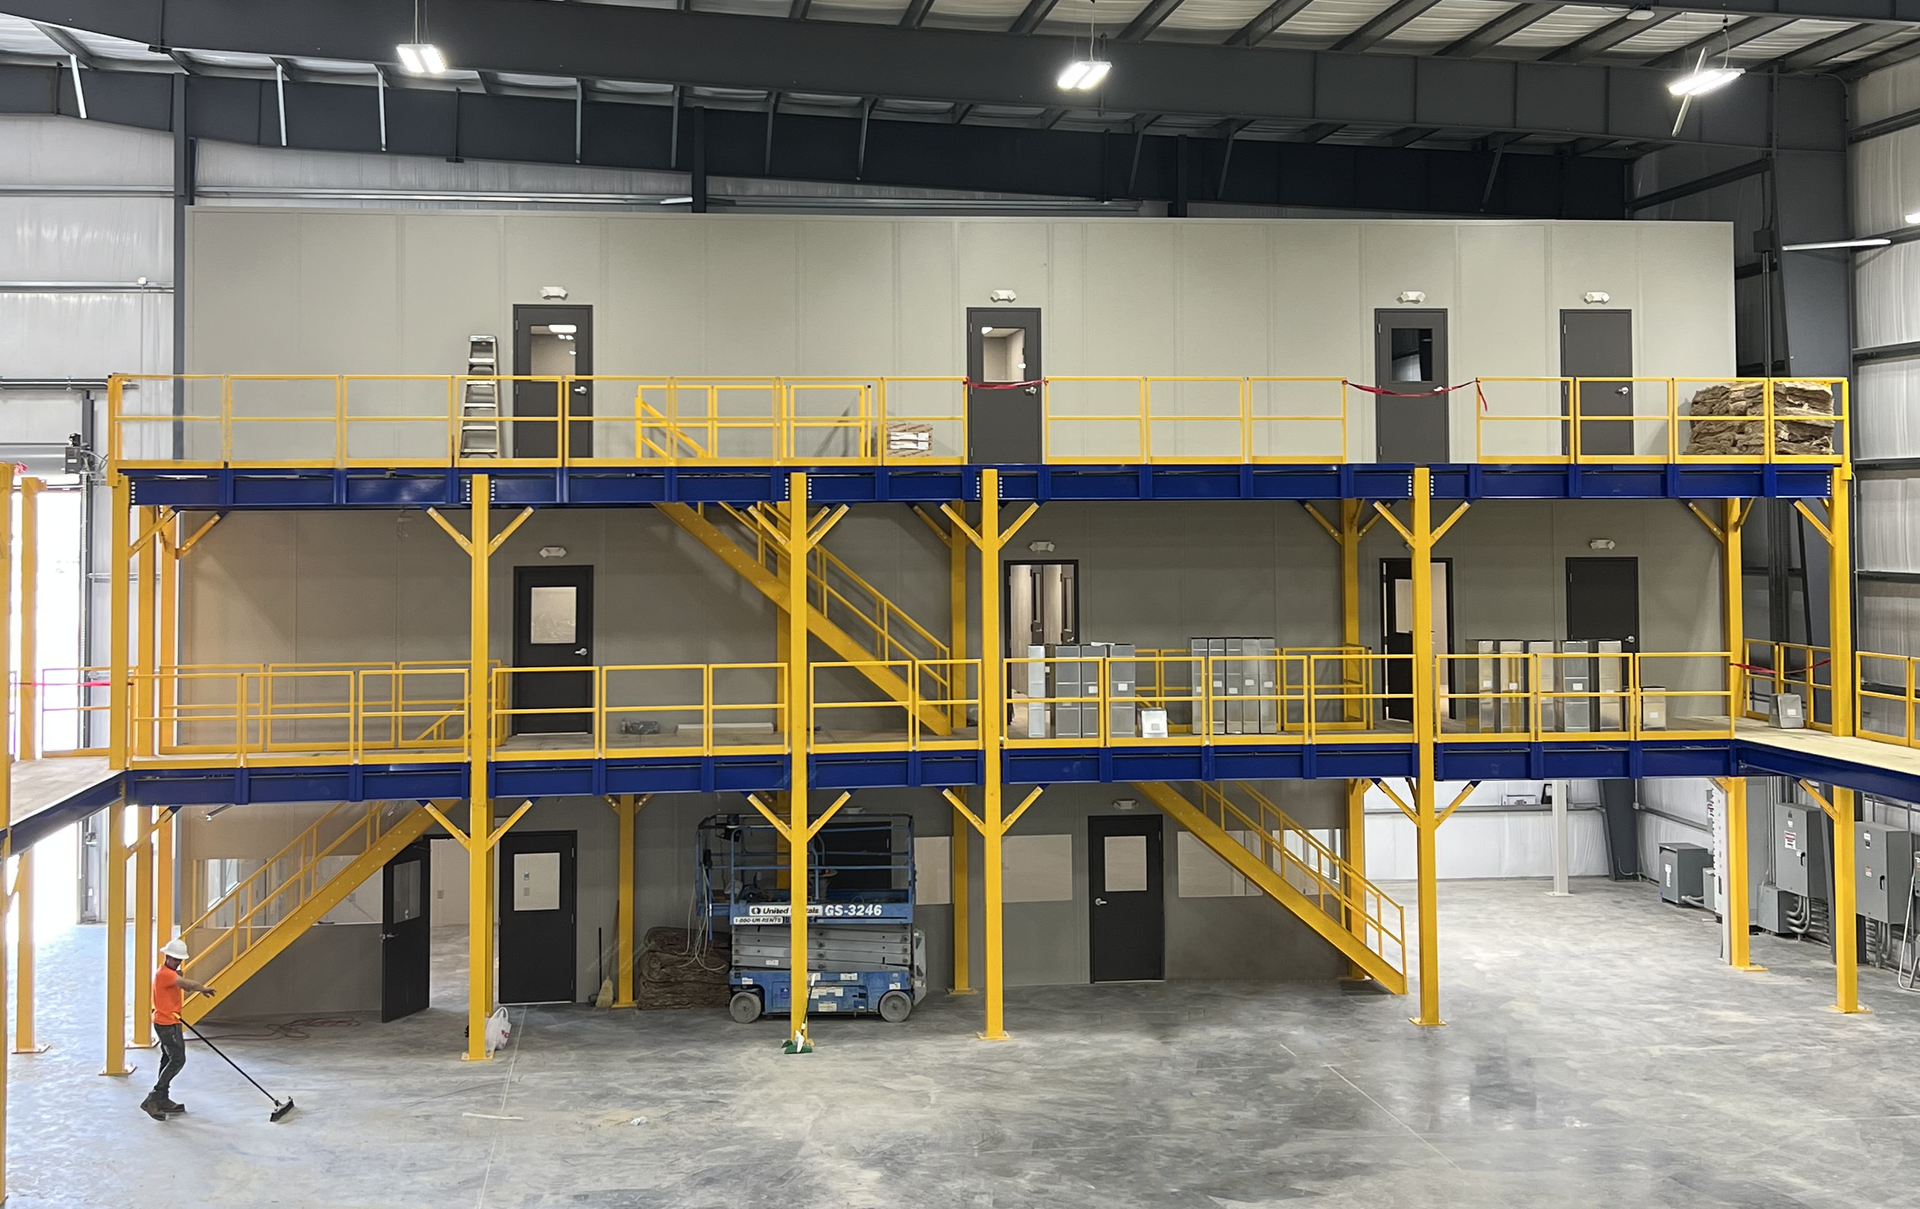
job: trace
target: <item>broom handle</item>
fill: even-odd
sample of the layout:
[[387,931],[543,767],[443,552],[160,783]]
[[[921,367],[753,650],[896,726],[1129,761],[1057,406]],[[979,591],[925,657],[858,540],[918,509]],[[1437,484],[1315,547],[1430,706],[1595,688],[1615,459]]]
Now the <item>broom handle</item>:
[[250,1083],[277,1104],[277,1099],[246,1072],[209,1039],[199,1032],[192,1024],[181,1021],[190,1032],[198,1039],[204,1043],[246,1079]]

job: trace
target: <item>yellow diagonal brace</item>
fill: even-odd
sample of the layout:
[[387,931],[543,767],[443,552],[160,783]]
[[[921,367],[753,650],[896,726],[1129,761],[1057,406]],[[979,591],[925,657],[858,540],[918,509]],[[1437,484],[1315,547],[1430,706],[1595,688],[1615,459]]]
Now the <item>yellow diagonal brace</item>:
[[950,547],[956,535],[941,527],[929,513],[917,506],[913,506],[910,510],[940,539],[943,545]]
[[1037,512],[1039,508],[1039,503],[1030,503],[1018,518],[1003,528],[1001,536],[1003,545],[1011,541],[1018,532]]
[[496,846],[501,838],[511,827],[515,823],[531,809],[534,802],[530,799],[525,801],[508,819],[500,824],[485,839],[485,845],[489,850]]
[[1450,815],[1471,796],[1473,792],[1479,785],[1480,781],[1470,781],[1450,804],[1437,815],[1436,826],[1445,822]]
[[1343,539],[1340,530],[1328,522],[1322,514],[1309,501],[1302,501],[1301,505],[1308,515],[1312,517],[1328,534],[1335,542],[1339,542]]
[[1824,796],[1809,782],[1803,779],[1799,781],[1800,787],[1819,805],[1828,816],[1838,822],[1835,806]]
[[455,529],[437,510],[429,507],[428,514],[456,543],[470,557],[473,553],[473,547],[469,540]]
[[[633,805],[636,812],[643,808],[651,799],[652,794],[642,794],[636,796]],[[611,795],[602,799],[609,808],[617,812],[620,808],[617,799]]]
[[505,541],[532,515],[534,510],[528,506],[510,522],[494,537],[489,541],[488,552],[490,556],[498,551]]
[[842,505],[823,518],[817,518],[809,529],[806,541],[809,548],[819,545],[825,537],[849,511],[848,505]]
[[768,807],[754,793],[748,793],[744,795],[746,799],[773,827],[780,836],[786,839],[791,843],[791,836],[788,824]]
[[1037,786],[1023,800],[1004,820],[1002,827],[1003,834],[1010,831],[1012,827],[1033,803],[1037,801],[1044,791],[1045,786]]
[[966,806],[965,802],[961,799],[949,788],[942,788],[942,794],[953,807],[962,814],[977,831],[984,835],[987,829],[985,823]]
[[1717,541],[1725,541],[1725,533],[1722,527],[1710,518],[1694,503],[1689,501],[1686,505],[1689,511],[1704,525]]
[[1831,545],[1833,540],[1832,533],[1827,524],[1819,518],[1809,509],[1804,501],[1796,499],[1794,503],[1795,509],[1806,519],[1808,523],[1818,531],[1826,542]]
[[428,815],[449,833],[450,837],[464,849],[470,849],[469,839],[465,831],[457,826],[432,803],[428,802],[420,804]]
[[1435,527],[1431,535],[1431,541],[1437,543],[1462,515],[1466,513],[1470,506],[1470,502],[1461,502],[1443,523]]
[[843,792],[833,804],[817,819],[812,821],[807,828],[807,838],[810,840],[818,834],[824,826],[851,798],[851,792]]
[[957,528],[961,532],[965,534],[973,545],[977,547],[984,544],[984,537],[971,526],[948,504],[941,503],[941,510]]
[[1743,527],[1755,503],[1754,499],[1750,498],[1746,500],[1741,508],[1738,519],[1738,525]]
[[179,544],[176,551],[176,557],[184,557],[221,518],[225,514],[215,513],[205,522],[196,529],[193,534]]
[[1386,520],[1402,537],[1411,548],[1414,540],[1411,531],[1394,516],[1384,503],[1375,500],[1373,506],[1380,518]]
[[1363,539],[1379,522],[1381,517],[1377,515],[1368,518],[1365,524],[1358,527],[1357,536]]
[[129,547],[130,552],[139,550],[161,533],[164,528],[174,520],[174,511],[170,508],[161,508],[157,512],[154,520]]
[[1382,780],[1375,778],[1371,782],[1379,789],[1411,820],[1416,817],[1413,809]]

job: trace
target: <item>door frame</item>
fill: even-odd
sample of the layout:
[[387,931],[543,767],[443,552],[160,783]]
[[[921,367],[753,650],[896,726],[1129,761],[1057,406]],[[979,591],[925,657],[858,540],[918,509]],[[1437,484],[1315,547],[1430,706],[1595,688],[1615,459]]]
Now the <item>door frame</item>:
[[[1608,555],[1604,556],[1566,556],[1563,568],[1563,594],[1564,598],[1563,622],[1566,639],[1573,641],[1601,641],[1618,640],[1624,643],[1623,649],[1630,654],[1638,652],[1643,613],[1641,607],[1641,583],[1637,556]],[[1578,637],[1573,633],[1572,614],[1574,594],[1571,590],[1575,563],[1606,563],[1631,565],[1634,573],[1633,616],[1633,633],[1621,639]]]
[[[1568,316],[1601,315],[1617,315],[1626,317],[1628,326],[1627,356],[1628,360],[1628,379],[1632,376],[1634,359],[1633,312],[1631,308],[1562,308],[1559,313],[1560,332],[1559,365],[1561,377],[1571,379],[1577,376],[1568,372],[1567,362]],[[1571,427],[1573,383],[1569,381],[1562,386],[1562,414],[1569,419],[1562,427],[1562,454],[1568,452],[1568,432]],[[1628,433],[1628,454],[1615,456],[1631,456],[1634,446],[1635,424],[1601,421],[1594,425],[1594,432],[1623,427]],[[1626,385],[1627,409],[1623,414],[1634,415],[1634,384],[1629,381]],[[1580,445],[1584,456],[1588,433],[1581,432]]]
[[[1088,983],[1166,981],[1166,903],[1167,887],[1165,851],[1166,819],[1158,813],[1086,815],[1088,890]],[[1154,953],[1157,973],[1147,978],[1100,978],[1097,964],[1099,948],[1096,941],[1101,900],[1099,887],[1104,883],[1104,834],[1096,835],[1096,828],[1103,822],[1117,822],[1151,826],[1151,830],[1137,832],[1122,830],[1113,835],[1144,834],[1147,840],[1148,891],[1140,892],[1151,894],[1157,887],[1158,946]]]
[[[1003,619],[1011,616],[1011,593],[1008,572],[1014,566],[1044,566],[1053,565],[1070,566],[1074,569],[1073,582],[1073,614],[1077,625],[1080,615],[1081,592],[1080,559],[1046,559],[1024,558],[1002,562],[1001,593],[1001,615]],[[1020,645],[1022,655],[1029,644],[1024,643]],[[1076,643],[1079,632],[1076,627]],[[1008,658],[1020,657],[1009,654]]]
[[[1375,308],[1375,387],[1384,390],[1393,390],[1390,347],[1382,337],[1389,326],[1429,326],[1435,331],[1434,386],[1450,385],[1450,325],[1448,307],[1416,306]],[[1387,428],[1380,422],[1383,409],[1402,407],[1411,410],[1423,404],[1440,412],[1442,420],[1438,455],[1417,459],[1415,464],[1440,464],[1451,459],[1451,394],[1442,393],[1428,397],[1375,396],[1375,460],[1386,462],[1396,461],[1382,456],[1381,440]],[[1431,323],[1394,323],[1395,318],[1431,317]]]
[[[578,1002],[578,913],[579,837],[575,830],[509,831],[501,839],[496,877],[497,920],[493,921],[499,932],[496,975],[499,1001],[504,1004]],[[567,917],[566,938],[567,959],[566,992],[565,997],[531,999],[507,997],[508,918],[512,913],[512,857],[517,854],[516,841],[565,842],[561,850],[560,909]],[[546,847],[526,849],[534,854],[556,850]]]
[[[530,376],[532,327],[551,322],[576,322],[581,329],[574,340],[578,346],[575,368],[579,372],[579,361],[585,361],[585,371],[578,376],[590,378],[593,372],[593,308],[591,304],[559,303],[517,304],[512,305],[513,351],[512,373],[515,378]],[[558,424],[553,429],[556,453],[520,453],[517,439],[509,443],[513,457],[592,457],[594,422],[587,420],[567,424],[568,431],[562,443]],[[565,410],[569,416],[591,416],[593,412],[592,382],[573,383],[572,393],[567,396]],[[514,411],[518,413],[521,382],[514,382]]]
[[[1029,337],[1025,352],[1029,368],[1027,380],[1038,380],[1044,377],[1043,342],[1043,310],[1036,307],[970,307],[965,310],[967,379],[969,383],[978,382],[984,373],[983,326],[1026,326]],[[1044,460],[1047,443],[1045,400],[1041,387],[1031,387],[1031,396],[1038,423],[1038,449],[1034,451],[1035,463]],[[966,392],[968,424],[968,462],[977,462],[974,420],[974,405],[981,388],[969,386]]]
[[[383,866],[381,873],[382,916],[381,923],[381,1022],[386,1023],[425,1010],[431,1002],[432,926],[432,839],[424,836],[411,843]],[[391,929],[416,924],[424,934],[420,944],[418,978],[418,1006],[405,1006],[403,1011],[395,1009],[391,980],[396,952],[393,947],[404,938]],[[395,866],[411,861],[420,864],[419,899],[416,916],[402,924],[395,924]],[[408,970],[410,979],[415,972]]]
[[[571,714],[538,715],[510,714],[509,734],[591,733],[593,729],[593,670],[596,665],[594,626],[595,565],[584,563],[546,564],[516,565],[513,569],[510,648],[514,667],[555,666],[536,662],[522,650],[538,644],[523,641],[523,634],[529,634],[531,589],[540,586],[575,586],[580,588],[575,605],[576,634],[585,634],[584,640],[576,642],[587,649],[586,662],[579,666],[587,684],[586,700],[579,715],[583,725],[563,725],[577,717]],[[584,573],[585,583],[572,585],[545,585],[527,582],[531,573],[555,573],[560,572]],[[531,677],[512,676],[511,701],[513,708],[528,708],[522,703]],[[550,681],[559,677],[547,672],[541,677]]]
[[[1379,581],[1380,600],[1381,648],[1383,654],[1387,653],[1392,600],[1390,586],[1394,579],[1389,570],[1395,562],[1408,564],[1407,580],[1411,581],[1411,557],[1381,557]],[[1436,649],[1436,655],[1453,653],[1452,645],[1458,638],[1455,613],[1455,593],[1454,559],[1450,556],[1433,556],[1433,565],[1445,567],[1444,577],[1447,587],[1444,612],[1447,646],[1445,650]],[[1453,660],[1443,660],[1437,672],[1437,684],[1442,692],[1453,692],[1452,678]],[[1413,702],[1402,700],[1389,700],[1382,703],[1383,717],[1395,717],[1390,711],[1396,707],[1408,709],[1408,718],[1398,720],[1410,721]],[[1383,688],[1390,682],[1391,676],[1383,671],[1381,681]],[[1450,702],[1449,716],[1458,706],[1458,700]],[[1387,668],[1395,666],[1389,661]]]

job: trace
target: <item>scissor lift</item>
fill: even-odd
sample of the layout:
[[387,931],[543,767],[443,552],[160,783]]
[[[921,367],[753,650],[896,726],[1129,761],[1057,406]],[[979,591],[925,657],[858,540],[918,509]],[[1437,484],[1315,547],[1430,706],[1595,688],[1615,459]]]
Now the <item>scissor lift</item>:
[[[868,815],[830,822],[810,843],[808,865],[808,941],[809,1013],[876,1014],[890,1022],[903,1022],[926,992],[924,936],[914,925],[913,824],[906,815]],[[713,815],[699,824],[697,850],[699,900],[709,927],[725,925],[731,929],[730,1013],[742,1023],[791,1009],[791,860],[775,830],[756,815]]]

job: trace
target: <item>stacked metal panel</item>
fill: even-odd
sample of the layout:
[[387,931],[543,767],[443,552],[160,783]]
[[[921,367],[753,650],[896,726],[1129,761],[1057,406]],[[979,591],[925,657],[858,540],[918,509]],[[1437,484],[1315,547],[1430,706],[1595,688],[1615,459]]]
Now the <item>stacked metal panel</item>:
[[[909,923],[848,926],[827,924],[814,920],[808,927],[809,967],[815,971],[826,969],[856,971],[910,968],[913,960],[913,926]],[[731,932],[734,965],[745,968],[788,969],[791,961],[791,938],[788,926],[735,926]]]
[[1277,640],[1257,637],[1215,638],[1191,638],[1190,651],[1194,659],[1194,684],[1208,681],[1211,695],[1211,713],[1203,734],[1274,734],[1279,732],[1279,668]]
[[1138,730],[1138,706],[1136,694],[1137,646],[1130,643],[1090,643],[1028,647],[1025,690],[1030,703],[1025,704],[1025,737],[1099,738],[1102,670],[1105,666],[1109,734],[1134,737]]

